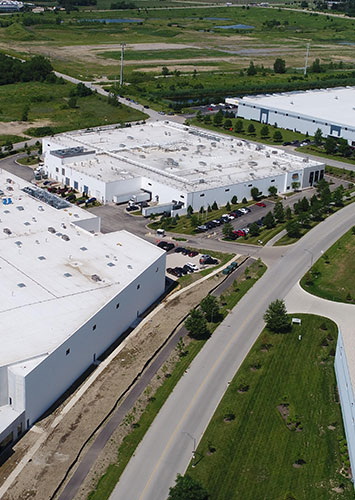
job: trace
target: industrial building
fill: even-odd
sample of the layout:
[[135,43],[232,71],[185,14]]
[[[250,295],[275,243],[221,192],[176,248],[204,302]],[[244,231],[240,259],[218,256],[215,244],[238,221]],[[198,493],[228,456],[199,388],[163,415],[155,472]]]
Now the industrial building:
[[263,193],[268,194],[268,188],[273,185],[281,194],[292,190],[295,183],[302,189],[311,186],[324,176],[324,164],[299,157],[273,147],[259,145],[221,134],[216,134],[196,128],[168,122],[156,122],[124,128],[108,127],[100,129],[70,132],[43,139],[44,167],[49,177],[88,195],[104,203],[119,203],[127,201],[142,192],[149,193],[153,203],[157,205],[179,204],[186,209],[190,205],[195,210],[206,208],[215,201],[223,206],[235,196],[239,199],[250,198],[251,187],[256,187]]
[[325,137],[329,136],[346,139],[350,145],[355,146],[355,87],[341,87],[303,91],[297,91],[285,93],[248,96],[241,99],[227,98],[226,103],[238,106],[237,117],[253,120],[306,134],[313,135],[319,127]]
[[0,0],[0,13],[3,12],[17,12],[21,10],[24,6],[23,2],[14,0]]
[[19,437],[96,361],[98,357],[132,325],[143,312],[163,294],[165,287],[165,251],[125,231],[101,234],[99,218],[2,170],[0,174],[1,199],[0,234],[1,353],[0,360],[0,454]]

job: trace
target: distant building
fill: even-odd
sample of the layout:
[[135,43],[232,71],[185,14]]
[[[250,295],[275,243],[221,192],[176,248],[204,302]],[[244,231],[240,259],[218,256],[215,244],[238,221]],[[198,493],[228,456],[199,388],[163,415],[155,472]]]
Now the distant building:
[[324,164],[299,157],[273,147],[255,144],[225,135],[168,122],[156,122],[124,128],[107,127],[103,129],[71,132],[43,139],[44,167],[49,177],[99,200],[103,203],[123,203],[143,191],[150,194],[151,199],[158,204],[181,203],[186,210],[189,205],[196,211],[202,207],[206,208],[215,201],[220,205],[224,205],[237,195],[238,199],[251,198],[251,188],[256,187],[263,193],[268,194],[268,188],[273,184],[281,194],[290,191],[295,181],[301,189],[311,186],[324,176]]
[[[297,131],[305,134],[314,135],[317,129],[321,129],[324,136],[341,137],[347,140],[350,145],[355,146],[355,87],[340,87],[305,91],[297,91],[285,93],[248,96],[238,100],[238,117],[249,119],[291,130]],[[236,99],[226,99],[226,103],[235,103]]]
[[125,231],[101,234],[99,218],[67,202],[12,175],[2,171],[0,175],[2,212],[0,224],[0,282],[1,344],[0,367],[0,454],[15,441],[94,363],[100,355],[128,329],[146,309],[161,296],[165,288],[165,251]]
[[0,0],[0,12],[15,12],[20,11],[23,7],[24,6],[23,2],[12,0]]

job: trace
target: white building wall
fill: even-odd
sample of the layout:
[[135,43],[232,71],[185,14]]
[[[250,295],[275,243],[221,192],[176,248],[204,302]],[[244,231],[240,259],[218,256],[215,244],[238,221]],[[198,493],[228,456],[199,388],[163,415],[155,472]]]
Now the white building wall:
[[317,129],[321,129],[323,136],[327,137],[329,135],[336,137],[341,137],[347,140],[350,144],[355,143],[355,126],[351,128],[339,123],[334,123],[298,113],[297,109],[288,112],[271,107],[259,105],[255,102],[249,102],[240,100],[238,106],[238,117],[249,119],[272,125],[277,125],[278,127],[300,132],[305,134],[314,135]]
[[355,471],[355,402],[353,389],[349,373],[347,359],[342,337],[340,330],[339,329],[335,361],[335,370],[340,400],[344,426],[347,442],[350,462],[352,471]]
[[16,411],[20,412],[25,409],[25,399],[24,380],[23,376],[16,373],[14,369],[13,371],[11,365],[8,369],[8,391],[9,405],[11,399],[11,405]]
[[[142,181],[141,188],[152,193],[152,202],[158,201],[159,204],[169,203],[173,200],[186,204],[187,196],[187,192],[171,186],[156,181],[142,176]],[[158,200],[156,198],[158,195]]]
[[[251,189],[256,186],[263,194],[268,195],[268,188],[273,185],[277,188],[278,192],[285,192],[285,174],[279,175],[237,184],[210,189],[206,189],[188,194],[188,204],[193,207],[194,211],[198,211],[202,207],[206,208],[214,203],[215,200],[218,206],[224,206],[227,202],[231,202],[232,197],[236,195],[239,202],[244,198],[251,199]],[[202,189],[203,184],[201,184]]]
[[91,319],[25,376],[25,394],[26,420],[31,425],[52,405],[93,362],[100,355],[128,328],[137,317],[163,294],[165,286],[165,265],[166,255],[162,254],[149,268],[131,282],[124,290],[90,318]]

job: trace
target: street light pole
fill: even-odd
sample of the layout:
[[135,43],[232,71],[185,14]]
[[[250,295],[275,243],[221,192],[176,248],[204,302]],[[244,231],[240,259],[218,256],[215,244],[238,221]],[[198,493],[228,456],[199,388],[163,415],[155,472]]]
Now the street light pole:
[[120,44],[121,48],[121,65],[120,82],[120,86],[124,85],[123,84],[123,69],[124,53],[124,49],[126,45],[127,44],[123,42]]
[[194,438],[191,434],[187,432],[182,432],[185,434],[193,440],[192,460],[192,468],[195,468],[196,463],[195,465],[196,449],[196,438]]

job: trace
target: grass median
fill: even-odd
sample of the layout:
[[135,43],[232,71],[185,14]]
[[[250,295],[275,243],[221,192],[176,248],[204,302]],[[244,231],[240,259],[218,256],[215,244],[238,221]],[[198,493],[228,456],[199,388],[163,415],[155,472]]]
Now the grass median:
[[215,413],[197,449],[195,468],[189,468],[188,473],[205,487],[213,500],[252,500],[264,498],[285,500],[310,498],[323,500],[332,498],[353,499],[353,487],[349,477],[349,463],[333,366],[337,335],[337,326],[327,319],[311,315],[296,314],[302,321],[302,325],[294,325],[291,332],[286,334],[277,334],[264,330],[249,353],[230,385]]
[[354,282],[355,266],[354,251],[355,253],[355,235],[353,230],[348,230],[335,244],[330,247],[306,274],[301,281],[301,286],[308,292],[314,295],[333,301],[355,304],[355,286]]

